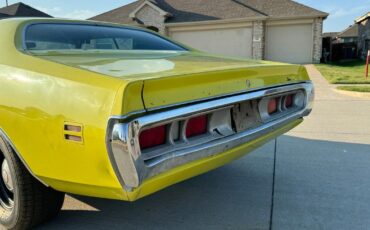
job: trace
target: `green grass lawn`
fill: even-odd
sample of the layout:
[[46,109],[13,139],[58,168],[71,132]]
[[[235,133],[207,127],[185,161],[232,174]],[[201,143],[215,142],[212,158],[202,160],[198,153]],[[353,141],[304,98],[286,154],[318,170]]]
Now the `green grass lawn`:
[[335,84],[370,84],[370,76],[366,81],[365,76],[365,61],[352,61],[354,62],[327,64],[319,64],[315,65],[321,73],[330,83]]
[[349,91],[362,92],[366,93],[370,93],[370,86],[338,86],[337,89],[342,90]]

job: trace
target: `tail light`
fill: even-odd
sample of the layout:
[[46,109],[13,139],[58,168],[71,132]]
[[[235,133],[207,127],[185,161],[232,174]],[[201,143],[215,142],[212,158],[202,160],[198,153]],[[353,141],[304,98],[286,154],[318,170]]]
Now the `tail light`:
[[273,113],[277,112],[279,102],[278,100],[280,99],[276,98],[272,98],[268,103],[268,112],[269,114],[273,114]]
[[285,102],[285,107],[288,108],[292,107],[293,105],[293,95],[288,95],[287,97],[286,95]]
[[208,119],[207,115],[203,115],[201,116],[195,117],[190,119],[187,124],[186,129],[186,136],[187,138],[199,135],[204,134],[207,132],[207,127]]
[[145,130],[140,133],[139,140],[140,146],[142,150],[144,149],[151,148],[157,146],[162,145],[166,143],[166,125],[162,125],[164,126],[160,126],[152,128]]

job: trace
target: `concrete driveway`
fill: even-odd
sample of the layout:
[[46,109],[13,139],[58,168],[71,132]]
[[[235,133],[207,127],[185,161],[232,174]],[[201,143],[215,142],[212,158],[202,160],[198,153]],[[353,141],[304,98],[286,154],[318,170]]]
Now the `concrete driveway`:
[[58,218],[40,227],[40,229],[245,229],[370,229],[370,99],[365,99],[346,96],[336,93],[313,66],[306,66],[316,86],[317,97],[314,112],[302,125],[277,140],[277,150],[275,155],[274,148],[274,141],[241,159],[224,167],[176,185],[134,203],[130,203],[73,196],[68,196],[62,211]]

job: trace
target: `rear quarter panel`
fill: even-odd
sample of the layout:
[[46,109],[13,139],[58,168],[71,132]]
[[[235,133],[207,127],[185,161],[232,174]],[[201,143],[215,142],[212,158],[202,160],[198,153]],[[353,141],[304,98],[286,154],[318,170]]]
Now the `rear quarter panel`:
[[[130,84],[122,80],[100,75],[54,63],[24,54],[18,51],[14,44],[14,38],[3,36],[0,39],[0,100],[0,128],[7,136],[33,173],[45,183],[58,190],[80,194],[121,199],[125,199],[126,195],[123,192],[109,161],[105,143],[107,123],[110,116],[130,112],[129,110],[142,110],[141,95],[141,82]],[[83,142],[76,142],[65,140],[64,135],[64,126],[66,122],[82,125]],[[18,26],[10,24],[4,25],[0,24],[2,33],[9,34],[14,34]],[[122,107],[123,97],[128,96],[124,92],[137,95],[141,101],[134,100]]]

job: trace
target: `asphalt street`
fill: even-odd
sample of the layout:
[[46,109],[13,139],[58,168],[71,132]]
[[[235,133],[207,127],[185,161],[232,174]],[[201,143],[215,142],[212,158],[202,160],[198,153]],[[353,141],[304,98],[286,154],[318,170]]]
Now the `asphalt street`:
[[216,170],[175,185],[137,202],[132,203],[74,196],[68,196],[61,213],[57,218],[43,225],[39,229],[211,229],[334,229],[370,229],[370,98],[353,97],[336,93],[313,66],[309,64],[307,68],[316,88],[316,101],[313,113],[303,124],[277,140],[275,153],[275,142],[273,141],[241,159]]

